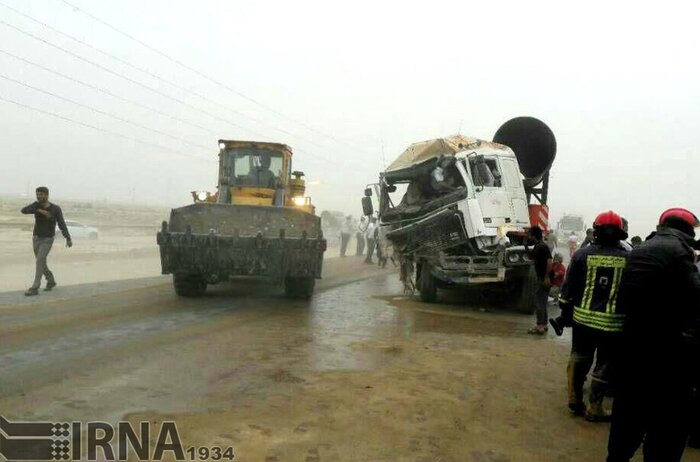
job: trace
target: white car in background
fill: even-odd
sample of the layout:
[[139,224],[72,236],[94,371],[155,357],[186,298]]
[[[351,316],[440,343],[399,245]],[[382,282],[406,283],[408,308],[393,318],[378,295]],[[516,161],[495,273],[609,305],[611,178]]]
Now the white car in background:
[[[97,239],[99,236],[99,232],[97,228],[85,225],[76,221],[70,220],[65,220],[70,236],[74,239],[86,238],[89,239]],[[57,230],[56,237],[62,236],[60,230]]]

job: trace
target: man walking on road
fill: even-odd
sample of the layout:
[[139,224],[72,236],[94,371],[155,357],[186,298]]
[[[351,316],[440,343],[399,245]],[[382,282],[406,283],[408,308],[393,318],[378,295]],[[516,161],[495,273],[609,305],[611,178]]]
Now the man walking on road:
[[[616,299],[620,281],[626,264],[628,252],[620,243],[627,237],[621,217],[611,210],[598,215],[594,222],[594,234],[591,243],[575,252],[569,266],[559,300],[562,316],[556,320],[551,321],[560,336],[563,326],[572,327],[572,345],[570,359],[567,367],[568,385],[568,407],[576,415],[585,415],[585,419],[592,422],[608,421],[611,416],[604,411],[602,404],[611,380],[611,358],[619,344],[624,318],[616,309]],[[583,387],[588,373],[596,356],[596,363],[592,374],[588,407],[583,403]]]
[[661,216],[655,235],[631,251],[621,282],[617,302],[618,310],[626,315],[621,340],[615,397],[608,446],[608,462],[628,462],[643,442],[644,462],[678,462],[681,458],[687,441],[691,411],[693,376],[698,360],[684,336],[694,324],[700,309],[700,276],[695,265],[694,244],[695,228],[700,224],[696,216],[688,210],[676,208],[665,211]]
[[35,278],[31,287],[24,292],[26,296],[38,295],[38,290],[41,284],[42,275],[47,279],[45,290],[50,291],[57,285],[53,274],[47,266],[47,258],[53,243],[57,224],[65,238],[67,247],[72,247],[72,241],[63,217],[61,208],[57,205],[49,202],[49,189],[43,186],[36,189],[36,195],[37,201],[23,208],[20,213],[27,214],[35,214],[35,223],[33,231],[33,249],[36,260]]

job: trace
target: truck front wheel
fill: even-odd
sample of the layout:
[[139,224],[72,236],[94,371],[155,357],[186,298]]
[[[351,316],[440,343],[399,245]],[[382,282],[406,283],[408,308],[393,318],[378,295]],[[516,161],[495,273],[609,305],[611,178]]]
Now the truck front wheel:
[[425,262],[420,269],[420,279],[419,288],[421,301],[428,303],[434,303],[437,299],[437,286],[435,277],[431,274],[429,265]]
[[520,283],[516,286],[515,299],[516,304],[515,308],[519,313],[528,314],[532,314],[535,310],[535,302],[537,289],[539,283],[535,272],[534,267],[530,267],[528,271],[524,274]]
[[207,282],[201,277],[197,275],[180,273],[175,273],[173,276],[173,285],[177,295],[183,297],[201,297],[205,293],[207,286]]
[[297,299],[310,299],[313,293],[315,285],[315,277],[287,277],[285,280],[285,293],[287,297]]

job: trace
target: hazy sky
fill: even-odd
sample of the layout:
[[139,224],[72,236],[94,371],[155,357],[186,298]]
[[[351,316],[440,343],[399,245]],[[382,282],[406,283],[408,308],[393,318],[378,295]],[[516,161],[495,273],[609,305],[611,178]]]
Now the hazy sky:
[[[699,173],[700,101],[697,12],[683,3],[599,2],[478,2],[278,1],[69,1],[138,39],[229,86],[238,94],[216,85],[107,28],[59,0],[0,0],[0,96],[165,148],[136,143],[0,101],[0,194],[23,194],[38,184],[48,184],[55,198],[106,199],[176,206],[188,202],[191,189],[215,189],[217,138],[276,140],[295,148],[295,168],[306,171],[313,199],[320,209],[338,209],[357,214],[363,185],[376,180],[379,170],[412,142],[457,133],[490,139],[501,123],[515,116],[532,115],[546,122],[556,134],[559,150],[552,172],[550,204],[553,219],[566,212],[585,214],[588,221],[600,210],[612,208],[630,219],[632,233],[647,233],[664,207],[680,205],[699,211],[695,178]],[[6,55],[10,53],[199,126],[182,123],[102,94]],[[176,84],[180,89],[125,65],[6,9],[4,4]],[[8,77],[161,132],[155,133],[9,82]],[[161,93],[152,92],[22,34],[3,23],[12,25]],[[241,94],[275,111],[256,105]]]

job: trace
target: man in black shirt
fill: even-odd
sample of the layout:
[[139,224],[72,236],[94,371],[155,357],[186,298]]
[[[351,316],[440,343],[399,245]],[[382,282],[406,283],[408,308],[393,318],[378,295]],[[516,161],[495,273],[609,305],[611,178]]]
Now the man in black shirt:
[[47,266],[47,258],[53,243],[57,223],[66,241],[66,247],[72,247],[72,241],[63,217],[61,208],[57,205],[49,202],[49,189],[43,186],[36,189],[37,201],[23,208],[20,213],[27,214],[35,214],[35,223],[33,231],[33,248],[36,259],[36,268],[34,284],[24,292],[26,296],[37,295],[43,275],[47,281],[45,290],[51,290],[56,284],[53,274]]
[[548,329],[547,305],[551,283],[550,276],[552,269],[553,261],[551,252],[548,246],[543,240],[543,230],[537,226],[532,226],[529,231],[530,237],[534,244],[532,251],[532,257],[539,285],[536,294],[535,305],[536,303],[536,326],[527,332],[535,335],[544,335]]

